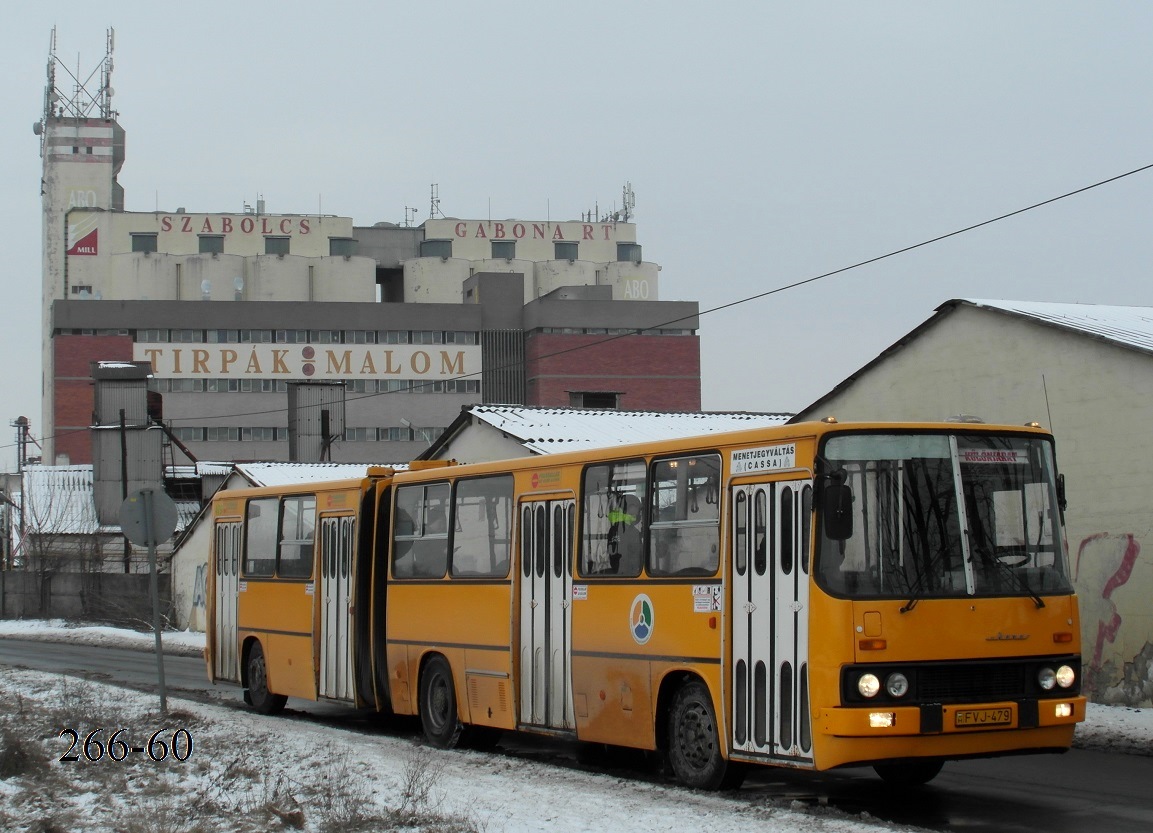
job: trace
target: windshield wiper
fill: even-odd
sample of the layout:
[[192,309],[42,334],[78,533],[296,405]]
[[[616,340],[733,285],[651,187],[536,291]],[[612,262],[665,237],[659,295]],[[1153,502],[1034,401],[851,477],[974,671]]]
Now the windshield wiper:
[[1040,609],[1046,606],[1044,601],[1015,569],[999,559],[996,555],[991,556],[981,550],[982,561],[993,563],[1000,572],[1009,576],[1012,580],[1024,593],[1028,595],[1035,604],[1036,608]]
[[936,571],[947,553],[947,549],[941,549],[929,561],[925,569],[919,576],[909,591],[911,597],[898,611],[903,614],[912,610],[923,597],[922,588],[927,586],[927,578]]

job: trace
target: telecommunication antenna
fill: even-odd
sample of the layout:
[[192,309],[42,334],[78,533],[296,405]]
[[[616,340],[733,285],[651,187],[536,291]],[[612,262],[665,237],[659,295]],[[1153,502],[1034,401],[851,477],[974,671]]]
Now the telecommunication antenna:
[[[110,27],[106,33],[106,54],[101,63],[82,80],[79,62],[75,74],[58,59],[56,30],[54,26],[51,32],[43,115],[42,121],[34,125],[34,132],[41,137],[42,146],[48,118],[101,118],[114,121],[119,114],[112,109],[113,90],[111,83],[115,33]],[[73,90],[67,94],[61,91],[56,78],[57,67],[62,68],[73,81]]]
[[626,182],[623,188],[621,218],[624,222],[628,222],[634,214],[635,204],[635,195],[632,189],[631,182]]
[[405,212],[404,227],[410,227],[415,216],[418,212],[418,208],[405,206],[404,210]]
[[430,190],[430,208],[429,219],[443,218],[444,216],[440,208],[439,187],[437,183],[432,183]]

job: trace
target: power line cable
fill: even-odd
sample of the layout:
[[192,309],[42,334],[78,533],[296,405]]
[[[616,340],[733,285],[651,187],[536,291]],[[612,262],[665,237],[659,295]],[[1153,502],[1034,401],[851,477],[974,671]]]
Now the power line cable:
[[[657,330],[693,318],[697,318],[758,300],[910,252],[981,228],[1121,180],[1153,168],[1151,163],[1070,191],[956,230],[827,272],[797,281],[701,311],[692,316],[685,316],[628,332],[610,336],[591,343],[565,348],[540,356],[538,360],[548,359],[599,346],[648,331]],[[397,393],[411,393],[413,388],[436,384],[433,382],[420,382],[404,391],[385,391],[346,398],[346,404]],[[271,409],[230,414],[230,418],[286,413],[286,406]],[[195,421],[208,417],[204,415],[175,417],[169,422]],[[481,376],[482,370],[453,378],[466,379]],[[55,434],[53,438],[90,429],[84,428]],[[511,364],[490,369],[496,371],[515,366]],[[0,445],[0,449],[13,448],[16,444]]]

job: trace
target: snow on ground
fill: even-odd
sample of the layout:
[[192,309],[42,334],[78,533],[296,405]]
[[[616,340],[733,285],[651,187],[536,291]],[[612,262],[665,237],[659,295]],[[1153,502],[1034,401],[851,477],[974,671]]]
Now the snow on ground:
[[[1074,747],[1118,751],[1132,754],[1153,755],[1153,708],[1134,708],[1091,704],[1087,705],[1087,721],[1077,726]],[[113,645],[151,651],[155,641],[153,633],[109,627],[72,625],[62,620],[0,620],[0,638],[5,636],[98,645]],[[171,631],[163,633],[162,640],[165,652],[200,655],[204,647],[204,634],[190,631],[176,632]]]
[[[523,759],[464,751],[444,752],[427,748],[407,738],[330,728],[319,723],[293,721],[287,732],[285,718],[265,717],[248,711],[170,697],[167,724],[156,711],[156,697],[88,681],[63,697],[91,697],[114,709],[135,745],[159,728],[171,733],[184,718],[195,741],[195,751],[187,763],[152,763],[139,755],[125,764],[102,762],[57,763],[68,741],[52,734],[46,744],[52,772],[86,780],[38,793],[34,780],[0,779],[0,828],[22,829],[50,815],[59,822],[79,821],[84,830],[114,830],[148,795],[136,793],[144,779],[115,773],[146,771],[172,803],[168,811],[179,819],[210,812],[203,820],[237,829],[235,817],[257,825],[275,821],[264,808],[273,803],[286,812],[301,811],[304,830],[340,830],[340,813],[371,808],[382,815],[395,810],[415,772],[423,771],[429,806],[442,815],[469,820],[470,826],[415,826],[427,830],[478,830],[487,833],[514,833],[627,829],[635,833],[673,830],[746,831],[752,826],[765,831],[818,831],[822,833],[860,833],[895,827],[867,816],[857,818],[832,810],[808,810],[783,803],[748,803],[723,795],[696,792],[607,773],[588,773]],[[1078,727],[1076,746],[1153,755],[1153,710],[1090,705],[1086,722]],[[73,627],[63,622],[0,621],[0,636],[137,647],[152,651],[154,635],[104,627]],[[11,669],[0,676],[0,702],[41,703],[46,709],[61,700],[61,676]],[[203,634],[170,632],[163,635],[165,649],[195,654],[203,650]],[[246,789],[235,790],[237,773],[262,770]]]

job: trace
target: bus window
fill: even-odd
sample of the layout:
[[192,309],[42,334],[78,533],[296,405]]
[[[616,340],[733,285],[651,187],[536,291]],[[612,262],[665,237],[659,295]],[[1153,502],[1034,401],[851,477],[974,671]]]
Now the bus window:
[[634,577],[640,574],[643,558],[645,464],[643,459],[589,467],[585,470],[583,492],[583,523],[581,570],[582,575],[626,576]]
[[448,562],[448,536],[447,513],[449,509],[449,483],[401,487],[397,489],[397,513],[395,525],[393,556],[393,575],[399,577],[440,578],[445,575]]
[[455,523],[453,541],[452,576],[503,577],[507,575],[509,563],[513,480],[512,476],[497,476],[457,481],[454,505]]
[[654,575],[713,575],[719,567],[719,488],[720,460],[718,455],[703,455],[658,461],[653,464],[652,472],[649,574]]
[[277,542],[278,510],[278,501],[276,497],[249,500],[246,511],[244,572],[246,576],[274,576]]
[[278,565],[277,574],[282,577],[299,578],[308,578],[312,573],[315,527],[315,495],[285,498],[283,502]]
[[748,498],[744,492],[737,492],[734,510],[735,524],[734,559],[734,568],[737,574],[743,576],[747,568],[748,537]]

